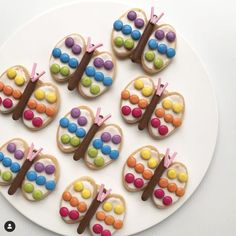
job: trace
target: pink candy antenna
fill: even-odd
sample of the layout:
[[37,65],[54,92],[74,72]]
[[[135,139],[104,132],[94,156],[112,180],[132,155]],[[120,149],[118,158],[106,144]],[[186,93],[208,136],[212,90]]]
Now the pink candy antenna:
[[160,79],[159,77],[157,86],[156,90],[156,94],[159,96],[161,96],[164,91],[168,85],[167,81],[164,85],[162,84],[161,83],[161,77]]
[[36,73],[37,63],[34,63],[32,68],[30,77],[32,82],[36,82],[44,73],[45,75],[45,71],[42,71],[42,72],[38,74]]
[[162,13],[158,16],[154,14],[154,8],[152,5],[151,9],[150,22],[154,24],[155,24],[163,17],[164,13]]
[[95,125],[96,123],[99,127],[100,126],[107,120],[111,117],[111,114],[106,115],[108,116],[103,117],[102,118],[100,114],[101,112],[101,107],[99,107],[96,112],[95,121]]
[[101,43],[100,43],[96,45],[91,44],[91,37],[88,37],[87,42],[86,51],[90,53],[94,51],[98,48],[102,46],[104,45]]
[[43,149],[44,148],[40,148],[37,152],[34,152],[34,144],[32,143],[30,147],[29,152],[27,158],[29,161],[33,161],[37,155],[39,155]]
[[164,159],[164,167],[167,168],[168,168],[173,161],[177,154],[177,152],[174,152],[171,157],[170,154],[169,155],[170,151],[170,150],[171,149],[167,148],[166,153]]
[[103,202],[106,197],[111,193],[112,189],[107,190],[105,194],[104,191],[103,193],[105,185],[103,184],[102,184],[99,189],[99,192],[97,198],[98,201]]

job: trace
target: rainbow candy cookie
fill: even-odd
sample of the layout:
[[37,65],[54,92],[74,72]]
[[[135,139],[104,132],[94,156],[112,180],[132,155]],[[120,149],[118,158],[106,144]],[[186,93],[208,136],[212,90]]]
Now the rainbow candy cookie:
[[142,200],[145,201],[151,196],[155,205],[159,208],[165,208],[177,202],[180,198],[184,196],[188,179],[188,174],[187,169],[181,162],[172,162],[177,153],[175,153],[170,157],[168,148],[165,155],[159,153],[159,152],[155,147],[151,146],[144,146],[133,153],[129,156],[124,166],[123,171],[123,183],[126,189],[131,192],[144,191],[142,195]]
[[98,186],[92,178],[88,177],[82,177],[70,184],[63,193],[59,211],[60,215],[65,222],[71,224],[80,223],[77,231],[79,234],[83,233],[86,227],[88,226],[92,235],[100,235],[109,236],[113,235],[116,231],[122,229],[126,210],[125,201],[121,195],[111,193],[111,189],[107,190],[104,189],[104,185]]
[[124,58],[130,58],[133,62],[141,64],[142,68],[147,72],[151,74],[157,73],[167,67],[172,60],[175,56],[176,52],[175,50],[176,46],[176,35],[175,31],[173,27],[167,24],[157,24],[157,23],[163,15],[163,12],[159,17],[154,14],[154,9],[152,6],[150,19],[148,22],[145,12],[139,8],[131,9],[126,12],[117,20],[113,23],[112,40],[112,46],[115,53],[117,57]]
[[57,140],[58,146],[60,150],[66,153],[74,153],[74,161],[84,157],[87,166],[92,169],[100,169],[106,166],[111,163],[118,158],[120,153],[122,141],[122,131],[120,127],[114,124],[110,124],[106,125],[103,123],[112,115],[109,115],[103,118],[100,114],[101,109],[97,109],[96,117],[94,117],[93,113],[89,107],[83,106],[78,107],[74,108],[60,120],[59,127],[57,133]]
[[103,45],[101,44],[95,45],[91,44],[91,40],[92,39],[88,38],[87,44],[81,35],[77,34],[71,34],[59,41],[52,51],[52,54],[50,60],[50,69],[52,77],[58,82],[64,82],[69,81],[68,88],[70,90],[77,88],[79,93],[83,96],[89,98],[94,98],[99,96],[109,89],[113,83],[115,78],[115,74],[116,66],[115,60],[112,55],[108,52],[99,52],[97,48]]
[[141,130],[148,127],[148,131],[153,138],[160,139],[170,136],[176,129],[180,127],[183,121],[183,117],[185,108],[185,104],[184,99],[182,95],[176,92],[170,92],[166,91],[167,83],[165,85],[161,84],[161,80],[159,79],[157,88],[156,89],[152,80],[148,77],[144,76],[140,76],[129,83],[121,93],[121,101],[120,105],[121,109],[121,114],[123,118],[126,122],[130,124],[134,124],[139,123],[138,128]]
[[3,145],[0,149],[0,186],[10,186],[8,192],[9,195],[13,195],[20,187],[24,197],[28,200],[33,201],[39,201],[47,197],[56,187],[59,175],[59,166],[56,158],[50,155],[41,153],[42,148],[36,151],[33,144],[29,147],[27,143],[23,139],[16,138],[9,141]]

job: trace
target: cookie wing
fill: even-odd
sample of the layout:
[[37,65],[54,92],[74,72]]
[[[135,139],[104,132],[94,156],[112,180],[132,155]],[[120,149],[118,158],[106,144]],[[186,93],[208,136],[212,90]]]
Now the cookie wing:
[[113,28],[111,38],[112,47],[116,55],[117,56],[121,58],[125,58],[129,56],[132,51],[137,45],[138,41],[139,41],[147,23],[147,20],[145,12],[141,9],[135,8],[136,9],[131,9],[124,13],[118,20],[114,21],[113,26]]
[[152,115],[148,125],[149,132],[151,136],[157,139],[161,139],[167,137],[173,133],[177,128],[181,126],[183,120],[185,105],[184,99],[182,95],[176,92],[167,92],[160,101],[157,105]]
[[48,196],[56,187],[58,181],[59,173],[59,165],[56,158],[52,156],[44,154],[40,154],[34,162],[33,164],[26,174],[24,181],[22,182],[22,186],[21,188],[23,195],[27,200],[34,201],[38,201],[42,200]]
[[0,149],[0,185],[4,186],[9,185],[10,185],[17,174],[20,170],[24,162],[27,157],[28,151],[28,145],[24,140],[16,138],[9,141],[3,145]]
[[122,118],[128,123],[133,124],[138,122],[144,114],[145,110],[150,102],[155,91],[154,92],[155,89],[153,81],[149,78],[144,76],[140,76],[129,83],[122,92],[121,95],[121,104],[120,102],[121,112]]
[[87,166],[92,169],[100,169],[108,165],[117,159],[119,156],[122,144],[123,135],[120,127],[116,125],[105,125],[104,127],[99,130],[91,142],[86,153],[85,157],[85,161]]
[[153,32],[148,41],[143,52],[141,60],[142,65],[145,71],[151,74],[153,74],[157,73],[169,65],[170,62],[172,61],[176,54],[176,33],[173,27],[169,25],[165,24],[161,25],[156,25],[154,32]]
[[29,74],[27,70],[23,66],[17,65],[6,70],[0,77],[0,113],[8,113],[12,112],[18,103],[27,84],[29,80]]
[[86,50],[86,44],[83,37],[81,35],[77,34],[72,34],[65,37],[56,44],[51,53],[51,55],[49,63],[50,71],[53,78],[58,82],[64,82],[68,80],[68,76],[73,73],[74,73],[80,62]]
[[71,153],[75,151],[78,147],[82,141],[88,131],[92,125],[94,121],[94,116],[92,111],[88,107],[84,106],[74,108],[62,118],[60,119],[59,126],[57,132],[57,142],[58,146],[62,152],[69,153]]
[[113,83],[115,78],[115,71],[116,67],[115,58],[108,52],[101,52],[95,51],[94,56],[93,56],[84,73],[79,84],[78,85],[78,89],[81,94],[85,97],[92,98],[98,97],[99,96],[109,89]]

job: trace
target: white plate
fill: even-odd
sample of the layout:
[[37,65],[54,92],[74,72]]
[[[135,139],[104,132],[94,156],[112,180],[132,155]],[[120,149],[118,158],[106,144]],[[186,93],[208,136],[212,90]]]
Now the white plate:
[[[64,189],[75,179],[84,175],[90,175],[99,183],[103,183],[112,187],[113,192],[121,194],[125,197],[127,204],[127,213],[124,228],[117,235],[130,235],[146,229],[160,222],[175,212],[191,195],[195,191],[205,174],[212,158],[216,141],[218,125],[218,118],[215,94],[207,74],[199,59],[191,48],[182,37],[178,34],[177,56],[170,66],[154,78],[161,77],[170,84],[169,88],[173,88],[184,95],[186,103],[185,119],[182,127],[173,136],[161,141],[154,141],[145,130],[141,133],[136,126],[131,126],[124,123],[119,113],[119,102],[121,90],[135,77],[144,73],[139,67],[128,60],[118,61],[118,69],[116,81],[110,91],[94,101],[87,101],[75,93],[68,92],[65,85],[58,85],[62,99],[59,113],[56,119],[46,128],[38,132],[31,132],[24,127],[21,121],[15,122],[8,116],[0,115],[1,132],[0,145],[15,137],[25,138],[29,142],[34,141],[37,146],[43,146],[47,153],[57,156],[61,169],[61,173],[57,189],[42,202],[30,203],[24,199],[19,191],[13,196],[7,196],[7,187],[1,187],[0,192],[15,208],[32,221],[54,232],[68,236],[76,235],[76,225],[68,225],[63,222],[58,214],[60,197]],[[41,68],[47,69],[47,75],[42,79],[51,81],[48,65],[51,51],[57,42],[66,35],[74,32],[79,33],[85,37],[91,36],[94,42],[104,42],[104,49],[111,49],[110,38],[113,21],[125,12],[130,6],[115,2],[91,2],[87,1],[61,7],[39,16],[15,33],[3,46],[0,50],[1,63],[0,68],[1,72],[13,65],[18,64],[31,68],[33,62],[38,62]],[[78,162],[73,161],[71,155],[66,155],[60,152],[56,145],[56,132],[59,119],[73,107],[79,105],[87,105],[95,109],[100,105],[104,114],[112,112],[111,122],[119,123],[124,132],[124,145],[119,160],[100,171],[89,170],[84,164],[82,160]],[[178,203],[165,210],[156,209],[151,201],[144,202],[140,200],[141,193],[128,193],[122,185],[121,176],[122,167],[128,155],[138,148],[146,144],[153,145],[163,151],[168,147],[178,152],[177,159],[187,165],[189,173],[189,179],[186,194]],[[149,16],[150,6],[146,6],[145,10]],[[161,9],[167,11],[169,9]]]

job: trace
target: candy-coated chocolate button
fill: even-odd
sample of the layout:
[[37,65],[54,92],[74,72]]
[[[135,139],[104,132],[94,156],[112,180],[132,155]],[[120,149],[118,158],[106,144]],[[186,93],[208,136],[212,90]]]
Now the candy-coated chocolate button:
[[75,133],[77,129],[77,124],[75,123],[69,123],[68,127],[68,131],[71,133]]
[[93,142],[93,144],[94,148],[99,149],[101,149],[103,145],[103,143],[101,139],[95,139]]
[[127,164],[130,168],[134,168],[136,165],[136,159],[132,156],[130,156],[127,160]]
[[101,152],[105,155],[109,155],[111,151],[111,147],[109,145],[105,145],[101,148]]
[[124,43],[124,47],[128,50],[129,50],[133,49],[134,45],[134,41],[131,39],[126,39]]
[[70,113],[72,118],[75,119],[79,117],[81,113],[80,109],[78,108],[73,108]]
[[103,230],[101,234],[101,236],[111,236],[111,234],[110,230]]
[[39,100],[43,100],[45,97],[45,92],[41,89],[37,89],[34,93],[35,98]]
[[102,207],[104,211],[108,212],[112,210],[113,208],[113,206],[111,202],[105,202]]
[[68,66],[64,66],[60,68],[60,74],[63,76],[68,76],[70,74],[70,70]]
[[37,104],[36,109],[37,112],[40,113],[44,113],[46,110],[46,106],[43,104],[39,104],[41,103]]
[[75,197],[71,197],[70,201],[70,205],[73,207],[76,207],[77,206],[79,202],[77,198]]
[[113,222],[113,227],[116,229],[121,229],[123,226],[123,221],[121,220],[115,220],[114,224]]
[[21,91],[17,89],[13,90],[12,96],[16,99],[20,99],[22,95]]
[[79,55],[80,54],[82,50],[80,45],[76,44],[75,43],[72,47],[72,51],[75,55]]
[[173,104],[171,100],[167,99],[165,99],[162,103],[163,108],[167,109],[171,109]]
[[139,108],[134,108],[132,111],[132,116],[136,118],[140,118],[142,115],[142,110]]
[[135,178],[133,174],[131,173],[127,173],[125,176],[125,181],[128,183],[133,183],[134,182],[134,178]]
[[119,215],[123,213],[124,211],[124,206],[122,205],[116,205],[114,208],[114,212]]
[[140,153],[140,154],[142,158],[142,159],[147,160],[151,158],[151,151],[148,149],[142,149]]
[[134,24],[137,28],[141,29],[144,25],[144,20],[140,18],[136,18],[138,19],[135,19]]
[[167,50],[167,46],[164,44],[159,44],[158,47],[158,52],[161,54],[165,54]]
[[60,59],[62,63],[68,63],[70,58],[68,54],[67,53],[63,53],[60,55]]
[[81,192],[84,188],[83,182],[80,181],[76,181],[73,186],[73,189],[77,192]]
[[163,199],[163,204],[167,206],[171,205],[172,203],[172,198],[169,196],[165,196]]
[[24,156],[24,152],[21,150],[16,150],[15,154],[14,152],[14,156],[17,160],[21,160]]
[[109,153],[109,157],[113,160],[116,160],[119,156],[119,151],[117,150],[111,150],[110,155]]
[[61,54],[61,49],[59,48],[54,48],[52,52],[53,57],[56,58],[60,58]]
[[71,139],[69,135],[67,134],[63,134],[61,137],[61,141],[63,144],[67,144],[70,143],[70,139]]
[[169,169],[167,173],[168,178],[173,179],[175,179],[177,176],[176,170],[172,169]]
[[182,122],[181,118],[175,117],[177,118],[173,118],[172,124],[176,127],[177,127],[181,126]]
[[87,210],[87,204],[84,202],[79,202],[78,206],[77,207],[78,211],[82,213],[86,212]]
[[158,118],[152,118],[151,121],[151,126],[154,128],[158,128],[159,127],[161,122],[160,121]]
[[113,24],[113,28],[117,31],[118,31],[122,30],[123,26],[123,22],[120,20],[116,20]]
[[96,81],[103,81],[104,79],[104,74],[103,73],[98,71],[99,72],[95,72],[95,76],[94,77]]
[[2,179],[7,182],[11,181],[13,176],[11,172],[9,171],[4,171],[2,174]]
[[136,163],[135,170],[137,173],[143,173],[144,169],[144,165],[142,163],[138,163],[137,165]]
[[50,103],[55,103],[57,100],[57,94],[54,92],[48,92],[46,95],[46,100]]
[[92,147],[91,146],[88,150],[88,153],[89,157],[94,158],[98,155],[98,150]]
[[12,160],[10,158],[6,157],[2,160],[2,164],[6,167],[10,167],[12,163]]
[[155,68],[157,69],[161,69],[163,67],[164,63],[164,62],[162,58],[158,56],[155,60],[154,63]]
[[92,66],[87,66],[85,72],[87,76],[91,77],[95,76],[95,72],[96,72],[94,67]]
[[92,83],[92,79],[91,78],[87,76],[83,76],[81,82],[84,87],[90,87]]
[[15,78],[17,74],[15,69],[13,68],[11,68],[7,70],[7,77],[10,79],[14,79]]
[[79,217],[79,212],[76,210],[72,210],[69,212],[69,216],[71,220],[77,220]]
[[104,60],[100,57],[96,57],[93,62],[94,66],[97,68],[102,68],[104,65]]
[[110,70],[112,70],[114,65],[112,61],[110,60],[106,60],[104,63],[104,68],[109,71]]
[[70,123],[68,118],[64,117],[60,119],[60,123],[59,121],[61,127],[63,128],[67,128],[69,124]]
[[35,190],[32,195],[35,200],[41,200],[43,197],[43,192],[40,190]]
[[17,75],[14,80],[15,84],[18,86],[23,86],[25,82],[25,78],[23,76]]
[[165,36],[165,34],[163,30],[158,30],[155,32],[155,36],[158,40],[162,40]]
[[153,61],[155,58],[155,53],[152,51],[147,51],[145,54],[145,59],[149,62]]
[[77,121],[78,125],[81,126],[85,126],[87,123],[88,122],[86,117],[84,116],[80,116]]
[[175,40],[176,36],[175,32],[171,31],[169,31],[166,35],[166,37],[167,41],[172,42]]
[[178,197],[182,197],[185,193],[185,189],[180,187],[179,186],[176,190],[176,192],[175,192]]
[[148,167],[152,169],[156,168],[158,164],[158,160],[155,158],[150,158],[148,161]]
[[11,153],[14,153],[16,150],[16,144],[14,143],[9,143],[7,146],[7,151]]
[[78,60],[75,58],[70,58],[69,63],[68,63],[70,67],[74,69],[78,67]]
[[50,175],[54,173],[55,171],[55,166],[51,164],[50,164],[46,166],[45,169],[46,174]]
[[129,25],[123,25],[122,29],[122,33],[125,35],[127,35],[131,34],[132,30],[132,27]]
[[61,216],[61,217],[65,217],[68,216],[69,212],[68,208],[64,207],[62,207],[62,209],[61,207],[59,212]]
[[38,117],[34,117],[36,118],[33,118],[32,123],[34,126],[38,128],[42,126],[43,122],[42,118]]
[[152,171],[147,169],[143,171],[142,175],[144,179],[149,180],[150,180],[153,175]]
[[165,114],[164,118],[165,122],[170,123],[172,123],[173,119],[173,115],[171,114]]
[[144,183],[143,179],[139,178],[138,178],[134,180],[134,186],[137,188],[142,188],[144,184]]
[[159,199],[162,199],[163,198],[165,194],[163,190],[164,189],[156,189],[154,192],[154,196]]
[[27,179],[30,181],[35,181],[37,178],[37,173],[34,171],[28,171],[26,175]]
[[56,63],[55,63],[51,65],[50,68],[51,73],[56,74],[58,74],[60,71],[60,65]]
[[45,184],[46,182],[46,178],[43,176],[38,176],[36,180],[36,184],[41,185],[41,186]]
[[172,108],[175,113],[180,113],[181,111],[182,113],[183,107],[182,103],[173,103],[173,104]]
[[177,189],[177,185],[174,183],[169,183],[167,187],[168,191],[171,192],[175,192]]
[[131,36],[133,40],[139,40],[141,36],[141,34],[139,30],[134,30],[131,32]]
[[188,177],[187,173],[181,172],[183,173],[179,173],[178,176],[178,180],[183,183],[186,182],[187,182],[188,178]]
[[96,219],[100,221],[103,221],[104,220],[106,216],[104,212],[102,211],[98,211],[96,214]]
[[70,201],[72,197],[70,193],[71,192],[65,191],[62,196],[63,200],[66,201]]
[[90,88],[90,90],[91,94],[96,95],[100,93],[100,87],[98,85],[92,84]]
[[30,99],[28,102],[27,106],[31,109],[35,109],[37,105],[37,103],[34,99]]
[[144,87],[142,90],[142,95],[146,97],[147,97],[151,96],[153,92],[153,88],[151,87]]
[[131,112],[131,108],[130,107],[126,105],[127,106],[123,106],[121,109],[123,115],[128,116]]
[[80,138],[79,138],[75,136],[70,139],[70,143],[73,147],[77,147],[80,143]]
[[128,12],[127,17],[130,21],[134,21],[137,17],[137,13],[134,11],[132,10]]
[[153,39],[151,39],[148,41],[148,45],[150,49],[154,50],[158,48],[158,45],[157,40]]
[[4,155],[1,151],[0,153],[0,160],[1,162],[4,158]]
[[11,96],[13,92],[13,88],[12,87],[7,85],[7,87],[6,85],[3,89],[3,93],[7,96]]
[[139,108],[144,109],[148,106],[148,103],[146,99],[140,99],[138,103]]
[[23,186],[23,190],[27,193],[32,193],[34,190],[34,185],[31,183],[25,183]]
[[111,86],[113,82],[113,81],[111,77],[105,77],[103,81],[103,85],[106,86]]
[[101,139],[103,142],[109,142],[111,139],[111,134],[108,132],[104,132],[103,134],[102,132]]
[[136,95],[131,95],[129,99],[132,105],[133,104],[137,104],[139,101],[139,97]]
[[134,85],[135,89],[139,90],[143,89],[144,85],[143,81],[141,80],[143,79],[136,79],[134,83]]
[[85,199],[87,199],[91,197],[91,191],[88,189],[83,189],[81,193],[81,196]]
[[102,167],[105,163],[105,161],[103,157],[99,156],[95,158],[94,161],[95,166],[100,167]]
[[158,131],[161,136],[165,136],[168,132],[168,127],[165,125],[161,125],[158,127]]
[[45,112],[47,116],[52,117],[55,115],[56,111],[57,110],[53,107],[46,107],[46,111]]
[[107,217],[106,215],[104,222],[108,225],[113,225],[114,221],[114,217],[112,215],[108,215]]
[[121,141],[121,136],[119,135],[114,135],[112,138],[112,142],[115,144],[119,144]]
[[168,48],[166,52],[167,57],[169,58],[173,58],[176,54],[176,52],[174,48]]
[[122,90],[121,97],[122,99],[127,100],[129,99],[130,95],[129,91],[128,90],[124,90],[123,92]]
[[101,224],[97,224],[93,225],[93,229],[92,227],[94,233],[97,234],[101,234],[103,230],[103,228]]
[[158,181],[158,185],[162,188],[166,188],[168,185],[168,180],[165,178],[160,178],[159,183]]
[[124,39],[121,37],[119,36],[115,38],[114,41],[115,46],[120,48],[121,47],[124,45]]

